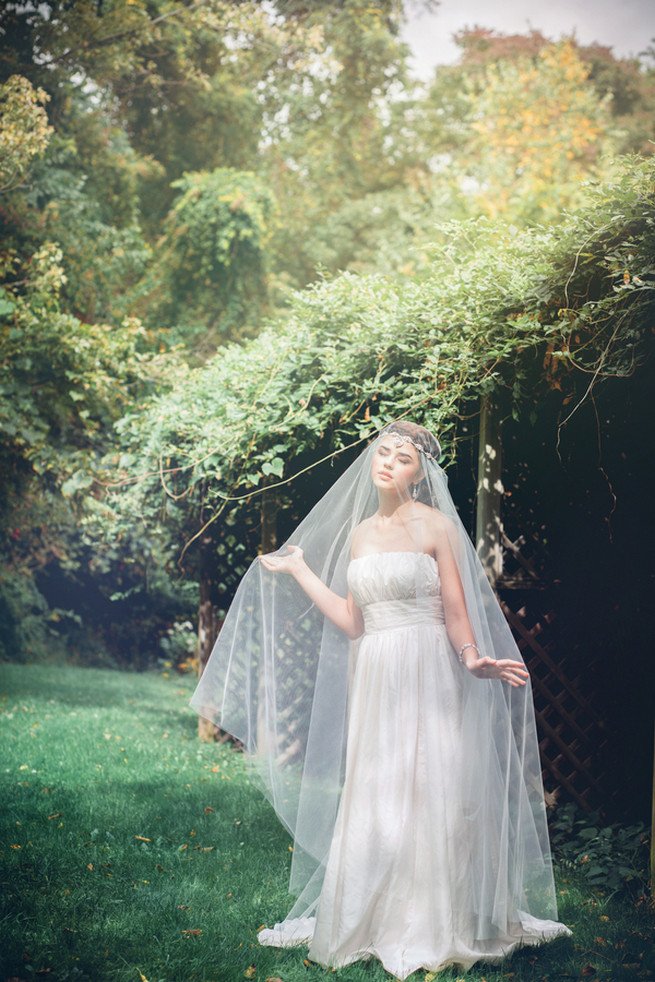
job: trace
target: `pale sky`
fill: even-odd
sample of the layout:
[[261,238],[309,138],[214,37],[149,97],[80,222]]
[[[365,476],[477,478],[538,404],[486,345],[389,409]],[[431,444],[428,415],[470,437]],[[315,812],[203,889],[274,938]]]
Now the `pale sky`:
[[443,0],[434,14],[413,13],[403,35],[413,52],[413,73],[423,79],[429,78],[435,65],[451,63],[457,59],[459,49],[452,43],[452,34],[466,27],[480,26],[509,34],[525,33],[534,28],[554,40],[573,34],[581,44],[597,43],[611,48],[616,57],[626,57],[639,54],[655,40],[655,2],[651,0],[492,0]]

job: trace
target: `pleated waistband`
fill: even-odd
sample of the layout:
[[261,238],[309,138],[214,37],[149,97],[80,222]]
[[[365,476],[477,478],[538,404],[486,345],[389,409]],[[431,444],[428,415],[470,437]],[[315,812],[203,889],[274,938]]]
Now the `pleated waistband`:
[[436,627],[445,624],[443,605],[439,597],[426,597],[419,600],[393,600],[381,601],[365,605],[362,612],[364,617],[365,633],[370,634],[385,632],[392,630],[408,630],[420,625]]

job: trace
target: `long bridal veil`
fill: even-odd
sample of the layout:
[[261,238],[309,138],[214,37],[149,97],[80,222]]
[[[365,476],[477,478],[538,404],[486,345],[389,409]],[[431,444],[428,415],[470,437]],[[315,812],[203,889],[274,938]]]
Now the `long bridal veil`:
[[[349,680],[358,647],[321,615],[290,576],[269,573],[256,559],[242,580],[191,704],[195,709],[243,742],[264,792],[294,840],[290,890],[298,899],[289,917],[310,917],[318,901],[337,812],[345,762]],[[505,930],[509,920],[555,920],[556,907],[531,687],[513,688],[499,681],[476,679],[461,665],[461,753],[458,766],[465,840],[468,844],[470,888],[474,937],[483,940]],[[372,457],[379,439],[404,424],[393,424],[379,435],[328,491],[290,537],[287,544],[301,546],[309,566],[339,595],[346,596],[352,534],[358,525],[377,510],[377,492],[370,478]],[[423,473],[419,500],[444,514],[464,590],[468,613],[481,654],[521,661],[520,654],[448,491],[446,477],[436,460],[422,455]],[[421,582],[417,582],[417,606],[424,602]]]

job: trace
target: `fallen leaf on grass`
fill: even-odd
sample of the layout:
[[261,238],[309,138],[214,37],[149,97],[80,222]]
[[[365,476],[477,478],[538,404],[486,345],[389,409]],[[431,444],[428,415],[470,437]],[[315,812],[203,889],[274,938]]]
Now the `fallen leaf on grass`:
[[265,981],[268,982],[282,982],[282,980],[278,977],[270,977]]
[[256,970],[255,965],[251,965],[244,973],[244,978],[251,979],[255,977]]
[[215,810],[212,808],[208,806],[204,808],[205,813],[213,813]]
[[183,935],[187,937],[198,937],[203,933],[201,929],[186,929],[182,931]]
[[582,975],[586,977],[594,975],[596,971],[594,966],[588,963],[582,970]]
[[148,982],[148,980],[138,968],[136,970],[138,974],[141,981],[142,982]]
[[136,835],[133,837],[137,840],[144,842],[151,842],[151,839],[149,838],[138,835]]

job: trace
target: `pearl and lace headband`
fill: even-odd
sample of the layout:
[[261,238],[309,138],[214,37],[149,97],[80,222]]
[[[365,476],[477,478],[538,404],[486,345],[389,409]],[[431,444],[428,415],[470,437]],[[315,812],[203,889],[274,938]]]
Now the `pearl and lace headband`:
[[428,459],[436,462],[441,453],[441,448],[436,438],[433,438],[438,449],[437,457],[428,451],[410,436],[398,431],[392,427],[384,431],[383,436],[388,436],[392,438],[396,447],[400,447],[404,443],[409,443],[420,453]]

